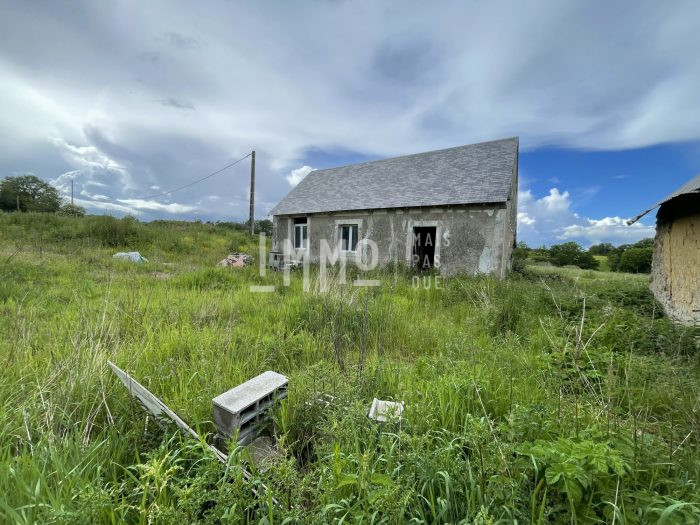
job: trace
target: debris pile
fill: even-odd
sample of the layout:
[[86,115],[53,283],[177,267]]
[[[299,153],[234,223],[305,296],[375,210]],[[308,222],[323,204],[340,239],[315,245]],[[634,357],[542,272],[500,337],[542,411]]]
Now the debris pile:
[[136,252],[119,252],[115,253],[112,257],[116,259],[124,260],[137,263],[147,263],[148,259],[142,256],[139,252],[135,251]]
[[229,255],[220,261],[218,265],[221,267],[237,268],[241,268],[247,266],[252,263],[252,259],[248,254],[242,253],[234,253]]

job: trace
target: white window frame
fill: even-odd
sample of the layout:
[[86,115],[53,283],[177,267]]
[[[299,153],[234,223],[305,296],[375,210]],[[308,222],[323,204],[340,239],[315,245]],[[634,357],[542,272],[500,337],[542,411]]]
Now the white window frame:
[[[341,251],[348,253],[357,253],[357,245],[359,241],[359,224],[347,223],[345,224],[338,224],[338,239]],[[355,249],[343,249],[342,236],[343,228],[349,228],[348,242],[348,246],[351,247],[354,243]],[[353,231],[356,231],[357,239],[354,238]]]
[[[339,250],[344,253],[351,254],[358,254],[357,247],[362,239],[362,227],[363,219],[351,219],[347,218],[345,219],[339,219],[335,220],[336,232],[336,236],[338,244]],[[357,226],[357,239],[355,243],[356,249],[354,250],[342,250],[342,232],[341,228],[344,226]]]
[[[291,223],[293,233],[292,244],[295,250],[308,250],[309,240],[308,230],[309,222],[308,218],[306,218],[306,222],[304,223],[295,224],[294,220],[302,217],[297,217],[291,220],[292,224]],[[297,229],[301,230],[301,245],[297,247]],[[304,239],[304,229],[306,233],[306,239]]]

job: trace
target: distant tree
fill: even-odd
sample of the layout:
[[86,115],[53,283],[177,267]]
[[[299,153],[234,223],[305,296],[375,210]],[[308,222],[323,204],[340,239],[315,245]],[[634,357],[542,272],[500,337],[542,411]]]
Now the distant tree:
[[653,248],[649,247],[639,247],[633,246],[624,251],[620,256],[619,263],[617,271],[632,273],[649,273],[651,270],[651,266],[653,254]]
[[60,215],[78,217],[84,216],[86,212],[85,208],[77,205],[67,203],[62,205],[58,211],[59,216]]
[[653,238],[645,238],[635,243],[633,246],[637,248],[654,248],[654,242],[655,242]]
[[61,199],[57,189],[33,175],[21,175],[23,176],[8,177],[0,181],[0,209],[5,211],[42,212],[56,213],[60,208],[61,204]]
[[265,219],[255,221],[255,231],[259,233],[264,233],[268,236],[272,235],[273,228],[273,224],[271,220]]
[[616,248],[610,243],[601,243],[597,244],[591,246],[587,251],[592,255],[607,255]]
[[618,246],[608,254],[608,261],[611,271],[637,273],[649,273],[651,270],[651,266],[654,248],[654,238],[645,238],[633,244],[626,244]]
[[598,261],[588,252],[584,251],[578,243],[574,242],[567,242],[565,243],[551,246],[549,250],[550,261],[557,266],[574,265],[584,269],[598,269]]
[[550,258],[549,250],[543,245],[537,248],[531,249],[528,255],[533,260],[537,262],[549,262]]
[[623,253],[624,249],[622,246],[620,246],[613,249],[607,256],[607,260],[610,271],[615,272],[619,271],[619,266],[621,254]]

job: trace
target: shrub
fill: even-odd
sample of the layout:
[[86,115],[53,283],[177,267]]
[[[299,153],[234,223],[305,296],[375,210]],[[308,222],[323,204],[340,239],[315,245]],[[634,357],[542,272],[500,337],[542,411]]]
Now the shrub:
[[59,215],[78,217],[84,216],[86,212],[84,208],[80,206],[72,204],[64,204],[58,211]]
[[598,262],[591,253],[584,251],[576,242],[567,242],[562,244],[552,246],[549,251],[550,260],[554,265],[558,266],[575,265],[582,269],[598,269]]
[[608,254],[608,261],[611,271],[635,273],[650,273],[653,254],[654,239],[649,238],[643,239],[632,245],[620,245]]
[[136,243],[140,241],[144,241],[148,239],[148,230],[135,219],[131,217],[126,217],[122,219],[118,219],[108,216],[96,216],[91,218],[87,226],[87,232],[89,236],[98,239],[104,246],[119,247],[131,247]]
[[633,273],[649,273],[651,270],[651,265],[653,253],[653,248],[642,248],[632,247],[622,253],[619,262],[618,271]]
[[596,244],[589,247],[588,252],[592,255],[607,255],[615,249],[611,243],[599,243],[601,244]]

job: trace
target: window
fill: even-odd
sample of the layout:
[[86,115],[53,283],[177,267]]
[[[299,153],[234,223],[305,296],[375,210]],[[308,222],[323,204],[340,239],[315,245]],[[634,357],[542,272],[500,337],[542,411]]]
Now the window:
[[339,225],[339,239],[342,251],[355,252],[356,250],[358,239],[358,225]]
[[304,216],[304,218],[294,218],[294,249],[308,249],[308,227],[307,220]]

